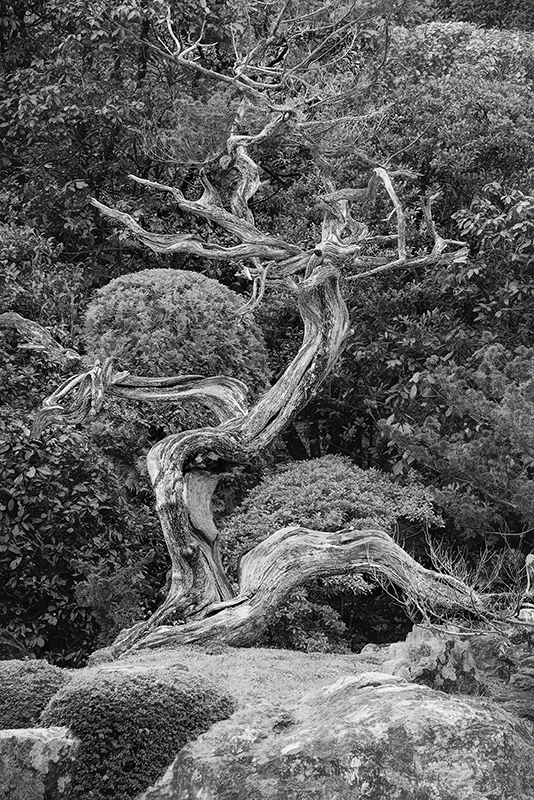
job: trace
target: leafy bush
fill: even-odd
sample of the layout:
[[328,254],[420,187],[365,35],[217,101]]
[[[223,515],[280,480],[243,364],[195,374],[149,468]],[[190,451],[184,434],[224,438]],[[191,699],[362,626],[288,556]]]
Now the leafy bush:
[[470,201],[489,180],[505,180],[520,186],[528,187],[527,172],[534,158],[532,80],[534,65],[534,49],[531,36],[524,32],[484,30],[463,22],[425,24],[411,29],[398,27],[393,30],[390,53],[385,69],[389,87],[384,98],[391,104],[387,123],[380,132],[377,143],[383,154],[399,153],[399,160],[419,174],[418,190],[427,191],[438,185],[444,192],[445,201],[441,209],[442,223],[448,224],[452,212]]
[[82,741],[74,765],[68,797],[89,800],[129,800],[146,788],[161,774],[184,744],[207,730],[212,724],[229,716],[235,709],[234,701],[214,687],[195,677],[169,671],[149,674],[145,671],[100,671],[70,684],[53,698],[41,717],[41,723],[48,726],[65,724]]
[[[80,665],[94,646],[107,644],[119,630],[152,609],[167,566],[156,520],[139,503],[134,513],[125,502],[121,485],[109,473],[106,464],[85,433],[47,431],[42,441],[31,440],[29,428],[35,407],[67,377],[61,367],[48,361],[42,353],[20,347],[20,336],[9,329],[0,333],[0,384],[3,388],[0,410],[0,611],[4,629],[2,633],[14,655],[26,653],[71,666]],[[85,284],[78,269],[62,262],[63,249],[26,226],[1,225],[2,251],[0,255],[0,286],[3,310],[14,310],[46,326],[57,339],[70,346],[77,341],[78,306]]]
[[[277,468],[251,491],[243,503],[223,524],[223,551],[231,570],[235,570],[240,555],[280,528],[293,524],[317,530],[332,531],[348,527],[377,528],[402,534],[422,532],[428,524],[440,525],[441,519],[433,512],[430,493],[417,484],[403,486],[394,483],[384,474],[375,469],[361,470],[346,457],[326,456],[314,460],[297,462]],[[307,650],[339,651],[347,648],[347,633],[343,619],[355,616],[350,610],[360,602],[355,600],[373,589],[360,575],[348,575],[315,581],[291,594],[286,603],[277,611],[263,640],[264,644]]]
[[521,536],[515,541],[529,543],[534,525],[534,477],[532,467],[534,455],[534,438],[532,434],[532,418],[534,414],[534,348],[517,347],[513,352],[498,344],[484,345],[464,365],[448,364],[446,368],[439,364],[422,377],[422,381],[430,390],[429,403],[403,432],[396,423],[389,422],[388,429],[393,439],[409,451],[419,464],[430,466],[436,488],[436,500],[453,520],[456,540],[473,540],[472,545],[489,543],[492,534]]
[[84,285],[83,277],[80,269],[62,261],[63,248],[41,235],[30,227],[11,224],[0,224],[0,240],[2,244],[0,255],[0,294],[2,311],[14,310],[22,315],[46,325],[50,323],[56,325],[60,323],[71,329],[76,315],[75,308],[80,298]]
[[[300,587],[291,592],[287,599],[275,610],[259,643],[263,646],[309,652],[321,652],[344,653],[350,650],[347,634],[347,627],[338,611],[324,602],[324,592],[320,591],[320,583],[316,582],[315,587]],[[361,579],[358,583],[359,594],[365,594],[370,588]],[[339,591],[343,593],[345,587],[339,586]],[[323,600],[315,603],[315,599]]]
[[435,0],[439,11],[448,18],[468,21],[480,26],[492,28],[518,28],[531,31],[534,27],[534,15],[530,0],[510,0],[504,4],[501,0]]
[[[7,415],[0,408],[0,513],[3,523],[0,533],[0,615],[8,632],[30,652],[70,666],[80,665],[95,645],[108,643],[111,635],[151,609],[157,590],[163,584],[166,564],[163,558],[152,566],[150,580],[145,580],[148,553],[162,551],[158,524],[138,507],[134,513],[125,502],[117,482],[111,479],[85,435],[72,431],[49,436],[44,444],[31,439],[25,424]],[[97,609],[84,598],[77,597],[82,588],[96,578],[108,577],[107,607]]]
[[71,678],[71,674],[42,660],[9,660],[0,662],[0,728],[23,728],[37,726],[40,715],[47,705],[49,701]]
[[441,520],[433,511],[430,493],[418,484],[403,486],[392,482],[387,475],[375,469],[362,470],[345,457],[328,455],[317,459],[296,462],[278,467],[251,491],[239,509],[224,521],[223,530],[226,559],[235,565],[238,556],[281,528],[290,525],[298,525],[324,531],[333,531],[348,527],[376,527],[392,533],[405,530],[414,523],[420,529],[428,523],[440,524]]
[[[246,381],[253,396],[266,387],[268,374],[266,350],[260,330],[250,317],[240,317],[237,312],[243,302],[236,294],[213,279],[188,271],[165,269],[152,269],[117,278],[98,291],[86,312],[86,336],[88,351],[94,358],[115,357],[119,367],[140,375],[155,376],[186,374],[225,375]],[[214,416],[196,400],[185,403],[137,403],[134,408],[128,401],[117,400],[111,403],[93,429],[95,439],[115,464],[129,465],[133,472],[131,480],[136,481],[136,471],[145,471],[139,459],[157,440],[177,430],[195,428],[214,423]]]

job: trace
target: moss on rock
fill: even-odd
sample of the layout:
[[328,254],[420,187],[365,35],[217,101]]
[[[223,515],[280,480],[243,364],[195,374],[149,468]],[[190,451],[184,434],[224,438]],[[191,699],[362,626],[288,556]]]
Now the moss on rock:
[[40,715],[50,700],[71,678],[71,673],[58,667],[54,666],[43,660],[8,660],[0,662],[0,728],[4,729],[27,728],[37,725]]
[[184,744],[207,730],[213,723],[226,718],[235,710],[234,700],[214,686],[181,670],[166,673],[137,669],[108,669],[88,674],[74,681],[54,697],[41,717],[41,724],[49,726],[67,726],[81,742],[72,773],[68,797],[96,800],[129,800],[146,787],[164,770]]

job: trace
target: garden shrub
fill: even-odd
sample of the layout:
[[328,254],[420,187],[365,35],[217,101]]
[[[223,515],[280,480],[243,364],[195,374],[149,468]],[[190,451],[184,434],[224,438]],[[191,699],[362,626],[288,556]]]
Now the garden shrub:
[[418,193],[441,187],[443,200],[432,209],[440,225],[450,226],[450,215],[460,207],[467,205],[487,182],[498,179],[525,189],[529,187],[528,171],[532,164],[534,139],[532,87],[534,56],[532,36],[525,32],[505,30],[485,30],[465,22],[434,22],[413,28],[392,27],[390,48],[382,77],[389,85],[383,100],[390,105],[387,123],[379,133],[378,146],[381,153],[402,152],[399,160],[417,174]]
[[[261,332],[250,316],[241,316],[237,313],[244,301],[238,295],[215,280],[189,271],[166,269],[151,269],[119,277],[98,291],[87,309],[85,331],[88,354],[95,359],[113,356],[119,368],[150,377],[189,374],[208,376],[223,375],[243,380],[249,387],[252,399],[268,386],[267,352]],[[142,457],[155,442],[173,432],[201,427],[215,422],[215,416],[199,401],[139,403],[118,399],[107,404],[107,409],[92,426],[93,436],[117,468],[130,468],[129,480],[134,490],[146,489],[146,470]]]
[[101,358],[113,356],[120,367],[142,375],[159,376],[194,373],[207,376],[222,374],[246,381],[253,393],[264,388],[267,380],[266,351],[261,332],[251,319],[236,314],[244,300],[217,281],[190,271],[166,269],[151,269],[119,277],[98,291],[87,309],[86,320],[86,341],[89,354]]
[[73,682],[54,697],[41,716],[41,724],[48,726],[66,725],[81,742],[73,769],[68,799],[81,798],[85,800],[129,800],[156,780],[186,742],[206,731],[214,723],[230,716],[236,708],[233,699],[199,678],[180,672],[150,673],[144,672],[100,671]]
[[[376,469],[362,470],[345,457],[328,455],[317,459],[296,462],[278,467],[250,492],[240,507],[222,523],[223,552],[230,571],[235,575],[239,556],[281,528],[290,525],[298,525],[316,530],[333,531],[348,527],[377,528],[403,536],[420,534],[430,524],[441,525],[441,518],[433,511],[430,492],[416,483],[401,486]],[[374,588],[360,575],[343,575],[314,581],[292,593],[284,605],[277,610],[263,639],[264,644],[303,650],[339,651],[347,648],[350,631],[346,630],[344,620],[358,616],[354,609],[359,605],[361,596]]]
[[45,709],[49,701],[71,678],[71,673],[54,666],[43,660],[7,660],[0,662],[0,728],[24,728],[37,726],[41,712]]
[[235,565],[239,555],[257,544],[282,527],[296,525],[322,531],[333,531],[352,526],[380,528],[391,533],[413,524],[420,527],[428,523],[441,524],[441,519],[433,512],[431,495],[426,489],[415,483],[404,486],[393,482],[386,474],[374,469],[363,470],[355,465],[347,457],[327,455],[320,458],[283,465],[278,467],[265,477],[263,481],[251,491],[238,509],[223,522],[224,552],[229,563]]
[[[151,611],[164,580],[167,563],[157,521],[140,508],[133,511],[125,501],[118,484],[101,463],[86,435],[75,431],[49,433],[45,441],[32,440],[24,423],[0,408],[0,578],[0,616],[8,633],[30,653],[63,665],[80,666],[94,647],[107,644],[118,630]],[[105,608],[93,601],[90,585],[98,578],[100,585],[107,579]],[[148,555],[152,556],[149,576],[147,566]]]

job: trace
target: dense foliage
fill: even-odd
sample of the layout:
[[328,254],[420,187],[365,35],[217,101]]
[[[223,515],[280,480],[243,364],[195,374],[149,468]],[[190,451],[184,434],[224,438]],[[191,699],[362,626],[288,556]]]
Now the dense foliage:
[[71,676],[68,671],[61,669],[41,660],[6,660],[0,662],[0,678],[2,689],[0,696],[0,729],[9,729],[33,727],[38,725],[40,715],[47,705],[50,699],[70,680]]
[[94,800],[129,800],[154,782],[186,742],[204,732],[214,723],[228,717],[235,709],[234,701],[210,684],[181,672],[184,668],[179,666],[150,674],[142,670],[99,671],[73,682],[54,696],[41,716],[41,724],[47,726],[66,725],[81,742],[72,771],[67,797],[71,800],[75,798],[90,798]]
[[[346,457],[326,456],[318,459],[298,462],[276,468],[260,484],[250,491],[242,504],[224,521],[223,532],[224,537],[223,552],[234,571],[241,555],[280,528],[297,524],[315,530],[333,531],[351,527],[384,529],[404,542],[419,537],[431,526],[441,526],[441,520],[433,510],[431,496],[425,488],[415,482],[402,486],[393,482],[388,476],[375,469],[361,470]],[[265,644],[304,650],[343,650],[352,644],[356,645],[369,636],[368,627],[359,625],[368,613],[368,605],[362,597],[372,590],[372,584],[362,576],[348,574],[314,582],[293,592],[284,605],[277,611],[263,640]],[[389,607],[391,618],[387,627],[390,634],[397,624],[407,622],[404,613]],[[374,616],[378,631],[382,622],[379,613]]]
[[112,479],[85,436],[72,431],[49,437],[45,444],[29,440],[29,430],[20,423],[2,424],[2,486],[0,506],[5,526],[0,545],[0,568],[2,576],[0,594],[0,613],[4,626],[30,653],[45,654],[54,661],[77,666],[96,645],[105,643],[123,627],[150,609],[164,580],[165,566],[156,525],[142,509],[132,510],[126,503],[116,482]]
[[148,376],[159,376],[194,373],[208,376],[222,374],[246,380],[254,395],[266,386],[266,354],[260,331],[251,319],[242,318],[237,313],[242,303],[240,298],[217,281],[189,271],[156,269],[142,271],[117,278],[98,291],[87,309],[85,333],[88,352],[94,358],[114,357],[122,368]]
[[[47,362],[41,353],[17,347],[20,341],[14,331],[5,331],[0,337],[2,397],[0,403],[0,627],[0,637],[16,642],[23,652],[69,665],[80,665],[96,645],[105,643],[123,627],[151,607],[164,580],[166,561],[154,516],[140,505],[134,510],[126,504],[122,485],[112,476],[85,431],[53,431],[41,441],[31,438],[31,422],[35,408],[67,376],[61,367]],[[78,345],[81,336],[79,315],[86,284],[80,269],[65,261],[63,247],[26,226],[2,225],[2,310],[13,310],[45,325],[61,342]]]

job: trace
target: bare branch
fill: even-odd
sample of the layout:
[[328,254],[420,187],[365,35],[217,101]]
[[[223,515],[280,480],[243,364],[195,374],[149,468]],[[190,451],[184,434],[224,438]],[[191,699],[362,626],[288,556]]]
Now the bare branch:
[[[118,221],[132,232],[146,246],[155,252],[162,253],[188,253],[214,259],[233,260],[256,257],[271,260],[283,259],[302,251],[298,247],[270,237],[263,236],[258,240],[250,240],[248,231],[241,229],[242,244],[227,247],[206,242],[199,241],[193,234],[161,234],[149,232],[140,226],[134,218],[130,215],[107,206],[92,198],[91,203],[107,216]],[[219,215],[214,208],[206,208],[205,213],[198,205],[194,212],[207,219],[221,220],[221,226],[228,229],[224,215],[228,213],[221,209]]]
[[424,568],[412,558],[383,531],[349,529],[328,533],[292,526],[274,533],[246,554],[240,562],[239,592],[237,596],[205,609],[204,617],[178,626],[160,626],[155,629],[146,623],[124,632],[111,648],[115,656],[126,651],[164,646],[215,641],[235,646],[246,646],[254,643],[265,628],[272,613],[292,589],[311,579],[331,575],[371,573],[378,575],[401,590],[410,600],[416,598],[422,607],[434,608],[438,606],[476,613],[484,609],[484,599],[459,579]]
[[390,177],[387,171],[383,167],[379,167],[374,170],[378,176],[383,182],[386,189],[393,203],[395,212],[397,217],[398,260],[400,262],[406,258],[406,222],[404,213],[398,196],[394,188]]
[[[150,378],[133,375],[126,371],[115,372],[113,358],[106,358],[103,363],[97,362],[88,370],[68,379],[54,393],[44,400],[41,408],[37,413],[32,434],[37,438],[48,425],[61,419],[72,424],[80,423],[90,416],[94,416],[102,409],[105,395],[122,397],[138,401],[172,401],[198,398],[214,411],[220,423],[242,416],[247,412],[246,397],[248,390],[244,383],[236,379],[223,376],[206,377],[197,375],[186,375],[157,378]],[[66,398],[69,403],[66,407],[63,403]]]
[[346,277],[346,281],[354,281],[373,276],[397,268],[413,268],[441,264],[452,263],[464,260],[468,253],[468,248],[464,246],[458,250],[452,253],[432,253],[422,256],[417,256],[410,258],[391,260],[374,268]]
[[51,360],[67,364],[74,361],[80,361],[82,357],[75,351],[69,348],[65,348],[52,338],[49,332],[36,322],[27,319],[15,312],[5,312],[0,315],[0,328],[11,329],[17,330],[21,336],[27,340],[27,343],[19,345],[20,348],[44,351]]

